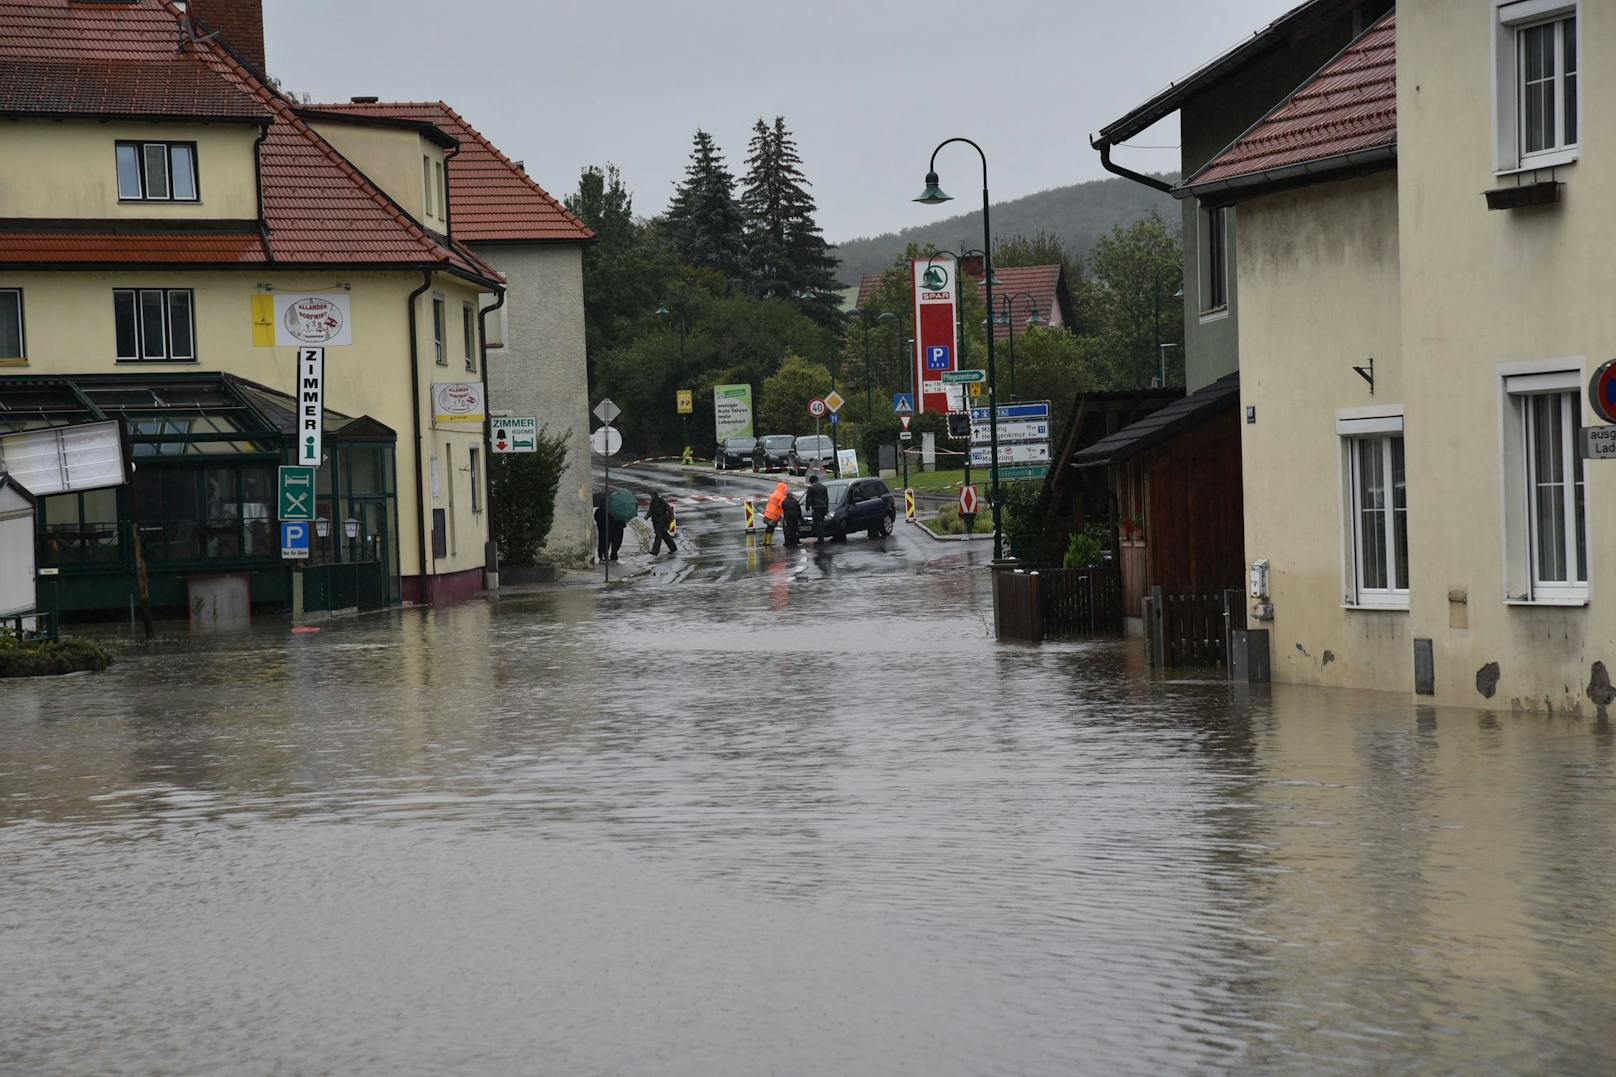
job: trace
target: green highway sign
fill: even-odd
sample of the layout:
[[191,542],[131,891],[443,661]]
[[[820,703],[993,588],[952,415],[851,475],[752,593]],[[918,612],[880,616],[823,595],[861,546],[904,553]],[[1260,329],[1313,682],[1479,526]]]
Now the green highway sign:
[[1002,480],[1040,479],[1045,477],[1049,469],[1049,464],[1039,464],[1035,465],[1013,466],[998,468],[998,477]]
[[316,468],[309,466],[282,465],[278,473],[278,518],[283,521],[313,521],[315,517],[316,488],[315,481]]
[[963,369],[942,372],[941,381],[946,384],[961,384],[981,382],[986,382],[986,371],[978,369]]

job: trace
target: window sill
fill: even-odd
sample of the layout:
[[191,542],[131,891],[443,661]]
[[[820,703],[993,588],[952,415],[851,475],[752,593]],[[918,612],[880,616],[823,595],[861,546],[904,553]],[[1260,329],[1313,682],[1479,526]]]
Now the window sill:
[[1575,164],[1580,155],[1580,148],[1569,149],[1545,153],[1522,159],[1518,165],[1495,170],[1494,175],[1498,177],[1512,176]]
[[201,199],[140,199],[118,198],[119,205],[144,206],[177,205],[182,206],[198,206],[203,204]]
[[10,358],[0,358],[0,367],[21,367],[29,365],[27,357],[12,357]]
[[199,364],[199,359],[171,359],[167,358],[151,359],[119,358],[114,361],[120,365],[195,365]]
[[1199,316],[1199,323],[1204,324],[1219,321],[1225,319],[1229,316],[1229,310],[1227,306],[1224,306],[1201,312]]
[[1373,612],[1408,613],[1410,607],[1406,602],[1399,604],[1382,604],[1352,603],[1348,602],[1341,605],[1342,610],[1354,611]]
[[1511,607],[1543,607],[1586,608],[1589,604],[1588,596],[1578,597],[1555,598],[1547,597],[1526,599],[1514,598],[1505,598],[1504,605]]

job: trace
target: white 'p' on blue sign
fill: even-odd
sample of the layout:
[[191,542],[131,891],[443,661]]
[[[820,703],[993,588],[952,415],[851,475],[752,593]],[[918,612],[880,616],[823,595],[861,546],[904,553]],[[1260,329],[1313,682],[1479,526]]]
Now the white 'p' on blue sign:
[[281,555],[283,559],[307,559],[310,553],[311,533],[311,524],[307,522],[295,522],[289,521],[281,523]]
[[947,345],[927,346],[926,353],[927,371],[947,371],[952,369],[951,356],[951,348]]

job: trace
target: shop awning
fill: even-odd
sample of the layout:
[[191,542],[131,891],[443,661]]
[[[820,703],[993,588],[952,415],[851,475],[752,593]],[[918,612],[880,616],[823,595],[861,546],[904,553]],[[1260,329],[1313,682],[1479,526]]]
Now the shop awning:
[[1239,408],[1239,377],[1235,372],[1147,416],[1077,452],[1072,459],[1076,467],[1084,468],[1119,463],[1141,454],[1226,410]]

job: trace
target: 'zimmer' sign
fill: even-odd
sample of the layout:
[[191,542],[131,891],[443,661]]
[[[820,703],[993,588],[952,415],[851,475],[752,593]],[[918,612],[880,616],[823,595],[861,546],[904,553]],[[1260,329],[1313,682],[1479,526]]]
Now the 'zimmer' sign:
[[322,456],[323,412],[323,371],[326,351],[322,348],[299,348],[297,380],[298,465],[319,467]]

